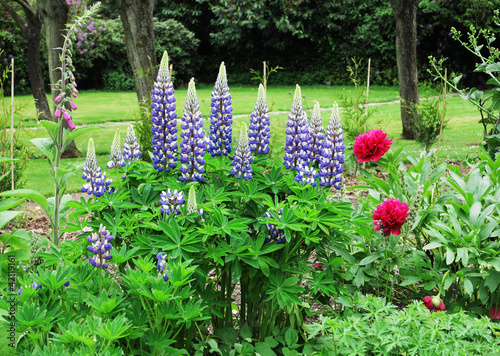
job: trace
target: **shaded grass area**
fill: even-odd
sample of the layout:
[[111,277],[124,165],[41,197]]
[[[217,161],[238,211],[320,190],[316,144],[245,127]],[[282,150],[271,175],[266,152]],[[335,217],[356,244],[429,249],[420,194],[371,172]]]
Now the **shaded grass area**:
[[[77,112],[88,121],[104,125],[79,137],[76,141],[77,146],[85,155],[87,147],[88,139],[92,137],[94,141],[99,164],[105,171],[113,135],[116,129],[120,130],[123,144],[127,128],[123,123],[133,119],[133,112],[137,104],[135,93],[112,93],[88,92],[79,96],[78,101],[79,108]],[[482,126],[478,124],[479,114],[473,105],[457,96],[447,98],[447,111],[448,125],[443,134],[439,155],[441,159],[463,160],[468,155],[477,153],[477,144],[482,141]],[[271,141],[273,158],[282,159],[284,152],[285,132],[287,113],[290,109],[294,88],[284,87],[270,87],[267,96],[270,110],[284,112],[271,115],[272,137]],[[393,149],[404,145],[407,150],[420,150],[423,146],[416,142],[399,139],[402,129],[399,104],[382,104],[369,107],[375,112],[368,123],[368,129],[382,128],[393,141]],[[234,115],[245,115],[234,119],[233,130],[233,139],[237,140],[242,122],[249,123],[249,116],[253,109],[258,87],[237,87],[231,89],[233,99]],[[323,108],[329,108],[339,97],[339,92],[353,95],[354,87],[340,87],[312,86],[302,88],[303,104],[310,118],[314,100],[318,100]],[[38,190],[45,195],[53,195],[53,189],[47,173],[49,168],[46,159],[32,159],[27,172],[25,188]],[[379,87],[370,92],[370,102],[380,101],[380,103],[398,100],[397,87]],[[206,101],[201,105],[205,122],[204,129],[209,132],[208,106],[211,88],[203,88],[197,91],[199,98]],[[78,191],[83,183],[79,173],[68,180],[68,192]],[[28,136],[47,137],[44,130],[29,130],[21,137],[26,140],[30,140]],[[352,155],[353,138],[346,137],[346,156]],[[332,110],[322,111],[323,124],[326,128]],[[63,160],[65,163],[84,163],[85,158]],[[178,99],[178,120],[181,116],[179,108],[184,102]],[[182,98],[183,90],[178,90],[176,96]],[[341,112],[342,121],[346,119],[342,109]],[[35,158],[41,158],[36,151]],[[115,99],[110,101],[111,96]]]

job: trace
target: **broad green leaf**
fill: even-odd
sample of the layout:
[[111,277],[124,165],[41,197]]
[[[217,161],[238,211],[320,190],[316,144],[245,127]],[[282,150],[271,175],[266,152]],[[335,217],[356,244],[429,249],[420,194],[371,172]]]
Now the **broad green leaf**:
[[369,264],[374,261],[378,259],[380,256],[377,254],[372,254],[362,259],[359,263],[359,265],[363,266]]
[[485,280],[485,284],[489,289],[491,293],[495,293],[500,283],[500,272],[493,269],[490,269],[488,275]]
[[41,194],[33,190],[27,189],[19,189],[17,190],[12,190],[0,193],[0,196],[4,196],[23,197],[31,200],[37,203],[38,204],[47,212],[48,204],[47,199]]
[[464,281],[464,286],[466,293],[470,296],[471,296],[474,290],[474,288],[472,283],[469,278],[465,278]]
[[24,211],[1,211],[0,214],[0,228],[2,228],[10,221],[20,214],[24,213],[22,212]]
[[53,140],[50,138],[35,138],[30,140],[30,142],[38,148],[51,162],[55,159],[56,151]]

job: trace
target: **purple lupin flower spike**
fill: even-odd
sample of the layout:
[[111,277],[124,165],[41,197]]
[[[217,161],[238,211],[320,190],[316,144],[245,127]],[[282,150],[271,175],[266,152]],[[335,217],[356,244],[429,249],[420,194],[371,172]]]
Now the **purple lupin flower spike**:
[[123,158],[128,161],[128,165],[134,160],[139,160],[142,156],[135,132],[132,124],[129,124],[123,150]]
[[296,181],[305,185],[310,184],[314,187],[318,186],[316,180],[319,176],[318,172],[312,167],[308,166],[303,166],[301,167],[297,167],[297,173],[294,179]]
[[252,179],[252,166],[253,158],[249,147],[247,130],[246,126],[243,122],[242,124],[240,136],[236,150],[233,156],[231,174],[236,175],[238,179],[244,178],[244,180]]
[[310,143],[310,153],[311,151],[310,159],[312,164],[315,165],[317,162],[321,147],[323,141],[325,136],[324,133],[324,129],[322,125],[322,121],[319,102],[315,101],[315,103],[313,111],[309,125]]
[[179,215],[180,213],[179,207],[185,203],[184,195],[182,191],[177,191],[175,189],[173,193],[169,187],[166,192],[164,190],[160,195],[160,202],[161,206],[160,211],[168,216],[172,213],[174,213],[174,216]]
[[101,224],[97,233],[93,233],[86,238],[92,244],[86,248],[95,255],[88,258],[90,264],[97,268],[101,267],[107,270],[108,266],[108,261],[112,259],[112,255],[110,252],[113,247],[110,241],[113,239],[113,238],[102,224]]
[[[285,237],[284,230],[283,229],[279,229],[276,225],[269,223],[266,224],[266,225],[268,229],[269,233],[268,237],[264,238],[266,243],[273,241],[271,240],[277,240],[275,241],[279,244],[286,243],[286,239]],[[264,214],[265,219],[266,218],[272,218],[272,214],[268,212]],[[277,212],[279,217],[281,217],[281,216],[283,209],[279,209]]]
[[211,122],[210,129],[210,135],[207,149],[212,157],[224,155],[225,157],[231,152],[232,134],[232,102],[227,80],[226,69],[224,63],[222,61],[219,71],[217,79],[211,95],[211,111],[210,118]]
[[288,116],[287,127],[286,131],[287,137],[286,137],[284,162],[285,168],[294,171],[301,167],[309,164],[310,151],[309,138],[309,130],[307,120],[307,116],[303,110],[302,103],[302,98],[300,86],[296,84],[296,88],[294,98],[290,112]]
[[260,154],[268,154],[270,150],[269,144],[270,142],[270,118],[266,100],[266,95],[264,85],[260,84],[256,103],[253,111],[250,116],[249,135],[249,146],[251,151]]
[[103,195],[107,192],[111,193],[114,189],[110,187],[111,179],[106,179],[106,173],[101,173],[101,168],[97,166],[97,162],[93,140],[94,139],[90,138],[88,143],[88,147],[86,159],[86,162],[82,170],[83,170],[82,178],[88,182],[81,187],[81,192],[85,192],[90,195],[94,195],[95,197],[99,197]]
[[158,267],[157,265],[158,270],[162,275],[165,282],[167,282],[168,281],[170,276],[172,276],[172,271],[169,271],[169,268],[166,262],[166,257],[165,255],[164,257],[162,252],[161,252],[156,255],[156,257],[158,260]]
[[341,185],[345,150],[343,132],[341,125],[339,110],[337,103],[334,103],[331,115],[319,156],[319,166],[320,186],[333,186],[340,191]]
[[157,78],[152,91],[152,98],[151,111],[152,115],[153,153],[153,167],[159,171],[169,172],[177,167],[177,163],[178,157],[176,152],[178,147],[177,136],[176,104],[175,103],[176,99],[174,95],[175,91],[171,79],[167,52],[165,51],[162,58]]
[[204,167],[205,163],[204,157],[206,150],[204,135],[202,115],[200,111],[200,106],[197,98],[194,78],[192,78],[188,86],[187,96],[181,124],[182,131],[180,135],[182,140],[181,144],[180,159],[182,165],[180,168],[181,175],[178,181],[198,181],[202,182],[204,178],[203,174],[205,171]]
[[121,142],[120,133],[118,129],[117,128],[112,144],[111,149],[111,153],[109,157],[110,161],[107,164],[107,168],[109,169],[121,167],[124,167],[126,164],[123,158],[123,155],[121,151]]

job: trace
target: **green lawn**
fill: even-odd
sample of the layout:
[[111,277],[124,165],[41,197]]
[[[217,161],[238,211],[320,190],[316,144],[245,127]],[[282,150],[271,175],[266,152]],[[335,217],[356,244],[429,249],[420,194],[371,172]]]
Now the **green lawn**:
[[[112,138],[116,129],[120,130],[123,143],[127,129],[126,122],[133,121],[134,113],[137,108],[136,93],[115,93],[91,91],[81,93],[75,101],[79,107],[74,121],[78,125],[100,125],[100,128],[80,136],[76,141],[77,147],[84,153],[86,153],[88,138],[93,137],[100,166],[105,168],[110,150]],[[482,126],[478,124],[479,114],[473,105],[457,96],[447,98],[446,108],[449,121],[448,126],[444,131],[439,156],[444,159],[462,160],[469,152],[476,152],[478,143],[482,140]],[[400,139],[402,128],[399,104],[380,104],[398,100],[398,91],[396,87],[371,87],[369,103],[378,103],[370,108],[376,111],[368,124],[369,129],[382,128],[393,141],[394,149],[403,145],[410,150],[421,150],[421,145],[415,142]],[[285,126],[295,87],[268,87],[267,101],[271,112],[276,112],[271,115],[274,157],[281,157],[285,138]],[[331,113],[329,109],[335,100],[340,102],[340,95],[344,94],[351,98],[354,94],[354,87],[316,86],[310,86],[302,88],[304,107],[310,116],[315,99],[327,111],[322,111],[323,125],[326,126]],[[234,119],[233,136],[236,140],[242,122],[249,123],[249,116],[254,107],[258,86],[253,87],[231,87],[233,103],[233,115],[241,115]],[[48,163],[43,159],[32,159],[26,177],[26,188],[35,189],[46,195],[52,194],[53,189],[48,179]],[[198,96],[205,121],[205,132],[209,129],[209,110],[211,87],[198,89]],[[182,114],[186,90],[176,90],[178,119]],[[46,137],[45,130],[36,130],[34,128],[22,134],[22,139],[29,140],[31,136]],[[78,191],[83,182],[78,175],[73,179],[69,179],[69,192]],[[34,114],[34,104],[32,109],[26,108],[22,113],[25,118]],[[351,137],[346,139],[347,155],[353,141]],[[85,158],[64,161],[74,163],[83,163]],[[17,101],[30,100],[29,96],[16,98]],[[31,126],[36,125],[32,119]]]

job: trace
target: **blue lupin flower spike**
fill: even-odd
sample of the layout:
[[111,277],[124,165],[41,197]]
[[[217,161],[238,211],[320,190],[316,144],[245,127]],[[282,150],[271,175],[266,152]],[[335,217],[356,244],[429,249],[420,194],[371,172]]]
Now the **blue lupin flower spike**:
[[250,116],[249,135],[249,142],[250,150],[259,154],[268,154],[270,150],[269,144],[270,142],[270,118],[266,100],[266,93],[263,85],[260,84],[256,103],[253,111]]
[[302,107],[302,98],[300,86],[296,85],[293,103],[288,117],[286,133],[285,151],[284,162],[285,168],[293,171],[301,167],[309,164],[310,148],[309,130],[307,120],[307,116]]
[[310,153],[311,151],[310,159],[312,164],[315,165],[317,162],[321,147],[322,142],[325,136],[324,133],[324,129],[322,125],[322,121],[319,102],[315,101],[313,111],[309,125],[310,143]]
[[81,192],[85,192],[90,195],[94,195],[95,197],[99,197],[103,195],[107,192],[111,193],[114,189],[111,188],[110,185],[112,181],[106,178],[106,173],[101,173],[101,168],[97,166],[97,162],[93,140],[94,139],[90,138],[88,144],[88,148],[87,152],[85,165],[83,167],[83,171],[82,178],[88,182],[81,187]]
[[318,172],[312,167],[308,166],[303,166],[301,167],[297,167],[297,173],[294,180],[305,185],[309,184],[314,187],[318,186],[316,180],[319,176]]
[[[268,237],[265,238],[265,242],[268,243],[274,240],[279,244],[286,243],[286,238],[283,229],[279,229],[276,225],[269,223],[266,224],[269,232]],[[264,214],[265,219],[266,218],[272,218],[272,214],[268,212]],[[279,217],[281,217],[281,216],[283,209],[279,209],[277,212]]]
[[232,102],[227,80],[226,69],[224,63],[222,61],[219,71],[217,79],[211,95],[211,111],[210,118],[211,122],[210,129],[210,135],[207,149],[212,157],[224,155],[225,157],[231,152],[232,134]]
[[158,264],[157,269],[158,267],[158,272],[162,274],[164,281],[166,282],[168,281],[170,276],[172,276],[172,271],[169,271],[169,268],[166,262],[166,257],[165,255],[164,257],[162,252],[161,252],[156,255],[156,257],[158,260]]
[[172,213],[174,213],[174,216],[179,215],[180,213],[179,207],[185,203],[184,195],[182,191],[174,190],[173,194],[169,187],[166,192],[164,190],[160,195],[160,202],[161,206],[160,211],[168,216]]
[[142,156],[135,132],[132,124],[129,124],[123,150],[123,158],[128,161],[128,165],[134,160],[139,160]]
[[182,139],[181,145],[180,158],[182,165],[180,168],[181,176],[179,176],[179,181],[198,181],[202,182],[204,178],[203,174],[205,171],[204,167],[205,163],[204,157],[206,150],[205,139],[204,141],[205,132],[203,129],[203,124],[202,115],[200,111],[200,106],[197,98],[194,78],[192,78],[188,86],[187,96],[181,124],[182,131],[180,135]]
[[252,166],[253,158],[249,146],[247,130],[246,126],[243,122],[241,128],[240,136],[237,147],[233,156],[231,174],[236,175],[238,179],[244,178],[244,180],[252,179]]
[[151,107],[152,119],[153,167],[159,171],[171,172],[169,171],[176,168],[178,157],[176,152],[178,147],[177,139],[176,100],[169,70],[168,55],[165,50],[162,58],[157,78],[152,91],[152,102]]
[[[38,290],[42,288],[42,286],[37,284],[36,282],[32,282],[31,288],[35,290]],[[21,286],[18,291],[18,294],[21,295],[24,291],[22,286]],[[26,288],[27,290],[27,287],[23,287]]]
[[333,186],[340,191],[341,186],[345,149],[343,131],[341,125],[339,110],[337,103],[334,103],[331,115],[319,156],[319,164],[320,186]]
[[126,164],[123,158],[123,155],[121,149],[121,139],[119,130],[117,128],[112,144],[111,149],[111,153],[109,157],[110,161],[107,164],[107,168],[109,169],[121,167],[124,167]]
[[95,255],[88,258],[90,264],[97,268],[101,267],[107,270],[108,266],[108,261],[112,259],[112,255],[110,252],[113,247],[110,242],[113,238],[102,224],[101,224],[97,233],[92,233],[92,235],[87,236],[87,240],[92,244],[86,248]]

